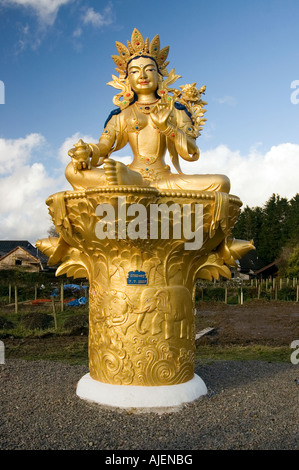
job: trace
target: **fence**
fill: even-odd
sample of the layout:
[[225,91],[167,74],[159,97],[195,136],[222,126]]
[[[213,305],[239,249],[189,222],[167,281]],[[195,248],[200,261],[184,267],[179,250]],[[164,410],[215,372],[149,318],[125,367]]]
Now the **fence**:
[[[236,280],[228,281],[217,281],[213,282],[203,281],[197,281],[195,292],[195,301],[210,301],[223,302],[227,304],[242,304],[247,301],[252,300],[267,300],[272,301],[276,300],[299,302],[299,286],[297,278],[289,279],[276,278],[260,279],[253,279],[249,281],[243,281],[238,278]],[[58,308],[63,313],[66,300],[64,289],[65,285],[62,281],[60,284],[52,284],[43,288],[36,284],[19,285],[10,283],[7,285],[2,285],[0,291],[1,305],[14,305],[15,314],[19,312],[19,306],[27,302],[42,300],[51,302],[54,316]],[[51,293],[56,289],[55,298]]]
[[237,303],[242,305],[245,301],[252,300],[287,301],[299,302],[299,286],[297,278],[290,279],[284,278],[251,279],[250,281],[245,281],[238,278],[232,281],[215,281],[214,283],[202,281],[198,281],[196,287],[196,301],[217,301],[227,303]]
[[[51,283],[48,285],[42,285],[20,282],[22,283],[10,283],[7,285],[4,284],[0,285],[0,303],[4,306],[14,306],[14,310],[16,314],[19,313],[19,307],[22,305],[38,304],[47,303],[51,304],[54,316],[55,317],[58,308],[62,313],[64,310],[65,303],[71,301],[65,298],[65,288],[69,285],[62,282],[59,284],[55,283]],[[80,287],[83,289],[82,282]]]

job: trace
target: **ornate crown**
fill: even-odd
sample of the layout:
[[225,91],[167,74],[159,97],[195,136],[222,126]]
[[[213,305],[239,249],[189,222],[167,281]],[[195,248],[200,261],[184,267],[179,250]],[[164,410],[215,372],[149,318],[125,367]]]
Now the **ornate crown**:
[[150,44],[148,38],[144,39],[140,32],[135,27],[131,37],[131,42],[127,41],[127,47],[120,42],[116,42],[116,45],[119,55],[113,55],[112,58],[114,62],[117,66],[116,71],[120,74],[120,78],[126,77],[127,69],[127,63],[133,58],[142,55],[148,55],[156,61],[160,73],[164,76],[169,75],[166,68],[169,62],[165,62],[167,58],[169,50],[169,46],[160,49],[160,42],[159,35],[154,36]]

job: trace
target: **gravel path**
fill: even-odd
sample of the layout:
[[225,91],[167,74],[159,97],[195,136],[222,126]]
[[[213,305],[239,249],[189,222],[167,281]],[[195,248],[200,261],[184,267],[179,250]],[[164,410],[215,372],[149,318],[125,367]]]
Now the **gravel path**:
[[209,395],[182,407],[177,412],[151,413],[140,413],[108,409],[79,399],[75,393],[76,383],[89,370],[84,366],[71,366],[61,363],[40,361],[7,360],[6,364],[0,366],[0,449],[46,450],[50,449],[83,450],[187,450],[208,449],[215,450],[242,449],[293,450],[298,449],[298,420],[299,387],[296,380],[299,376],[299,366],[286,363],[271,363],[256,361],[245,362],[219,361],[196,368],[196,373],[202,377],[209,390]]

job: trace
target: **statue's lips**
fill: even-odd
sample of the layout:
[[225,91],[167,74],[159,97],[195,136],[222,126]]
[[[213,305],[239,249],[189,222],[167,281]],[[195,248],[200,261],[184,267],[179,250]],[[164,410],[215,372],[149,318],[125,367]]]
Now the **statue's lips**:
[[147,81],[141,81],[143,82],[139,82],[139,84],[145,84],[146,85],[150,83]]

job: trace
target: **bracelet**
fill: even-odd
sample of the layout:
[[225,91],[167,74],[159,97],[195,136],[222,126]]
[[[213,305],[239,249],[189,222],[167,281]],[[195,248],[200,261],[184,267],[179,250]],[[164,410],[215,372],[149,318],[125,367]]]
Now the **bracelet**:
[[168,137],[173,137],[173,139],[176,135],[176,129],[169,125],[164,131],[162,131],[164,135],[166,135]]

